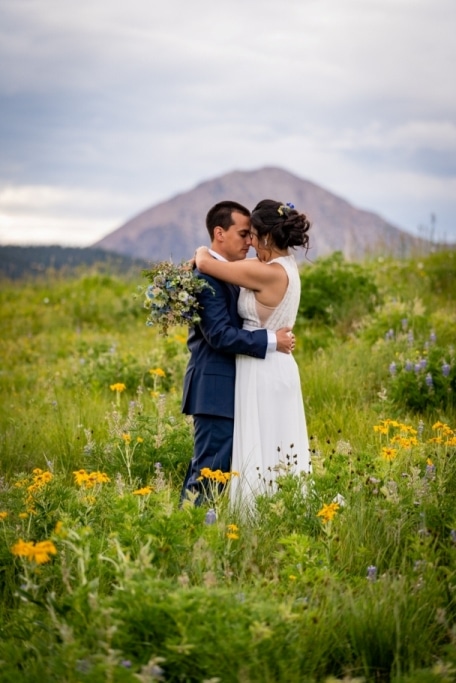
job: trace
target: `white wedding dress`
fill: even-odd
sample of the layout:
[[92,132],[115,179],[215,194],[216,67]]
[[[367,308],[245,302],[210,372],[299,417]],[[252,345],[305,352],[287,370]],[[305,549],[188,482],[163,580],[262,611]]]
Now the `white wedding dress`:
[[[298,367],[292,354],[277,352],[268,352],[264,360],[242,355],[236,357],[235,409],[232,472],[238,472],[240,476],[233,476],[230,485],[230,501],[235,506],[252,508],[256,495],[276,491],[275,479],[286,472],[310,472],[311,468],[308,436]],[[253,291],[241,288],[238,304],[238,310],[246,330],[265,328],[275,331],[283,327],[293,327],[297,316],[301,286],[297,264],[293,255],[273,259],[270,263],[279,263],[285,270],[288,276],[288,287],[283,299],[276,308],[268,308],[256,301]]]

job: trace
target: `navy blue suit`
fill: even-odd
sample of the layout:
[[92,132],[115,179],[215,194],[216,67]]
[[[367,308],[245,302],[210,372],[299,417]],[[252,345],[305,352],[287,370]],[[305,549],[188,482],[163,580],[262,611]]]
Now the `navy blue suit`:
[[190,329],[187,343],[191,356],[185,373],[182,406],[182,413],[193,415],[195,430],[194,453],[187,472],[182,491],[182,498],[187,488],[198,491],[203,491],[202,483],[197,481],[202,468],[208,467],[212,470],[230,471],[232,450],[234,420],[235,354],[244,354],[263,359],[266,355],[268,342],[267,330],[246,331],[242,329],[242,320],[237,313],[238,287],[220,281],[196,270],[196,274],[207,281],[212,288],[204,288],[198,296],[201,307],[201,323]]

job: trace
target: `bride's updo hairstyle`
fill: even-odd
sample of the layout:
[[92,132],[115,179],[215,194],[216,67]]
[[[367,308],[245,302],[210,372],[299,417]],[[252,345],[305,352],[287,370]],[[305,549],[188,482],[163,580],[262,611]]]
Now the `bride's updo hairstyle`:
[[290,204],[285,204],[272,200],[266,199],[259,202],[251,214],[251,225],[257,232],[260,238],[270,235],[275,245],[281,250],[289,248],[302,247],[309,249],[309,241],[308,232],[310,228],[310,223],[305,215],[295,210],[294,206]]

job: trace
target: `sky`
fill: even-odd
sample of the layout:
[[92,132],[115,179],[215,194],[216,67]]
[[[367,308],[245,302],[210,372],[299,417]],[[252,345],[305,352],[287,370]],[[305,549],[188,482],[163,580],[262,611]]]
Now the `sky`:
[[359,208],[375,212],[402,230],[436,240],[456,242],[456,5],[455,0],[177,0],[0,0],[0,244],[57,244],[88,247],[141,212],[203,182],[232,171],[277,166],[325,188]]

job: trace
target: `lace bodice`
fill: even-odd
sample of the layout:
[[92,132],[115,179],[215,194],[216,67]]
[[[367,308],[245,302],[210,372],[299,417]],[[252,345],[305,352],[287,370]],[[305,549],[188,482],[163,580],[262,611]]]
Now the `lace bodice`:
[[248,329],[266,327],[270,330],[275,331],[283,327],[293,327],[295,322],[299,306],[301,287],[299,272],[294,255],[290,255],[274,259],[268,263],[280,263],[288,274],[288,287],[282,300],[276,308],[268,308],[256,302],[254,291],[241,288],[238,303],[238,311],[243,320],[243,326]]

